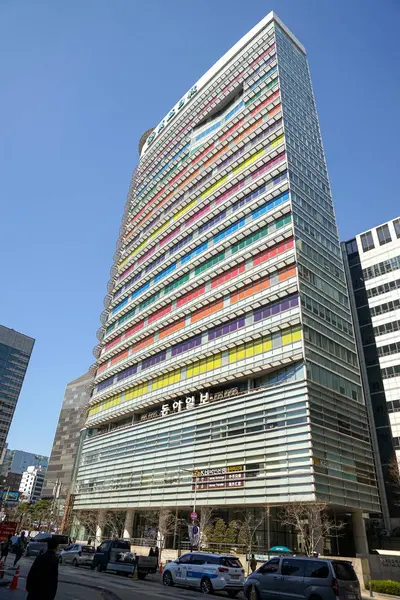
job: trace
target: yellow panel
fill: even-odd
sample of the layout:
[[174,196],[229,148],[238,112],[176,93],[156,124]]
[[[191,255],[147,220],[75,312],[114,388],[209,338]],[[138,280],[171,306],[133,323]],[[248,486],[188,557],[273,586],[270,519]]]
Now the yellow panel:
[[267,352],[271,350],[272,350],[272,340],[270,336],[268,336],[263,338],[263,352]]
[[263,352],[263,348],[262,339],[261,339],[253,343],[254,352],[254,356]]
[[227,181],[228,177],[229,176],[224,176],[211,186],[204,191],[201,195],[202,198],[204,198],[211,194],[214,190],[221,186],[221,185]]
[[275,139],[270,145],[271,149],[272,148],[278,145],[283,141],[284,141],[284,134],[282,134],[282,135]]
[[288,330],[284,330],[286,331],[282,332],[282,345],[284,345],[288,344],[292,342],[292,334],[290,329]]
[[153,232],[150,236],[150,240],[157,236],[160,233],[164,230],[170,225],[170,221],[168,221],[162,225]]
[[189,210],[194,206],[196,205],[197,201],[198,200],[193,200],[184,207],[173,216],[174,220],[178,219],[178,218]]
[[302,332],[300,327],[297,327],[292,329],[292,338],[293,342],[298,341],[302,339]]
[[265,153],[265,149],[262,149],[250,157],[233,170],[233,174],[234,172],[235,174],[239,172],[249,165],[256,161],[258,157],[259,157]]
[[120,269],[134,256],[147,244],[147,240],[145,240],[127,257],[121,262],[119,264],[119,269]]
[[236,347],[234,348],[229,349],[229,362],[236,362],[237,358],[237,349]]

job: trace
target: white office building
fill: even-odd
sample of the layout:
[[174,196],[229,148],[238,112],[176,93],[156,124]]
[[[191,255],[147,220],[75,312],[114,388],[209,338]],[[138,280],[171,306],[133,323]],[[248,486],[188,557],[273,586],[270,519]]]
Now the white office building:
[[40,499],[41,494],[44,482],[46,472],[40,468],[36,468],[35,466],[30,466],[23,472],[19,489],[20,494],[20,498],[24,501],[33,503]]

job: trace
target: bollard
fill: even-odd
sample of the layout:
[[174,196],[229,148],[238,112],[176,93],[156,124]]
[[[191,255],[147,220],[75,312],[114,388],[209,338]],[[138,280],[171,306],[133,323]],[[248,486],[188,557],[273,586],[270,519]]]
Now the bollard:
[[163,564],[164,563],[160,562],[159,571],[160,575],[162,574],[163,568]]
[[133,576],[133,580],[136,581],[138,580],[138,564],[136,564],[134,568]]
[[372,582],[370,579],[369,584],[369,591],[371,599],[373,597]]
[[18,566],[16,572],[14,576],[8,589],[13,590],[17,590],[18,588],[18,581],[20,570],[19,564]]

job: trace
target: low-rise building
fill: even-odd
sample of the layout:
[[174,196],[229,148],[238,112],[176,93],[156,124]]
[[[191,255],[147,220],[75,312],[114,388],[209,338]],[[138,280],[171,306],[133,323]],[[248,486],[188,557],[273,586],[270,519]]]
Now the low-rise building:
[[21,495],[21,499],[28,502],[35,502],[40,499],[41,494],[44,482],[45,475],[45,471],[40,468],[36,468],[33,466],[29,466],[25,472],[22,475],[19,491]]

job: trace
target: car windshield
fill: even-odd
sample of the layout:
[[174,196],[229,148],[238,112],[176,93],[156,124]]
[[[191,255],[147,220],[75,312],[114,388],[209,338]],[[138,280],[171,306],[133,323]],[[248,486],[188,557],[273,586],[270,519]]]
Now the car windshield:
[[40,533],[36,535],[34,539],[35,542],[41,541],[45,541],[51,538],[51,534],[45,533]]
[[238,568],[242,568],[242,564],[241,564],[240,560],[234,557],[222,557],[221,560],[220,564],[227,567]]
[[95,548],[90,546],[83,546],[82,548],[82,552],[84,553],[88,553],[90,554],[95,553]]
[[345,581],[357,581],[357,576],[351,563],[345,562],[333,561],[333,565],[336,576],[338,580]]

